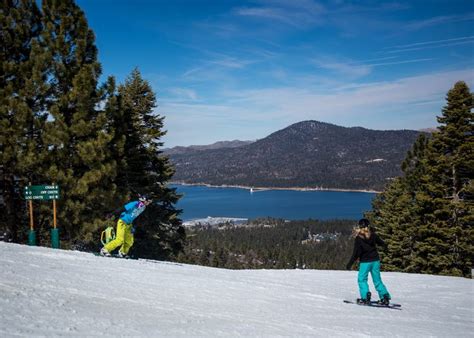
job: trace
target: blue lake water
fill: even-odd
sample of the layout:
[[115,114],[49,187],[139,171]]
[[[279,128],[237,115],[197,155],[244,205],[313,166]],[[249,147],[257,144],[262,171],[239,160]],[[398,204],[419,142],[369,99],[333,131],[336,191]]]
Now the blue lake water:
[[371,202],[375,193],[350,192],[318,191],[268,190],[251,193],[248,189],[232,188],[218,188],[201,186],[171,185],[171,187],[176,187],[179,193],[184,195],[177,204],[177,208],[183,209],[182,219],[186,221],[209,217],[254,218],[267,216],[292,220],[299,220],[311,218],[316,219],[358,219],[362,217],[363,212],[371,209]]

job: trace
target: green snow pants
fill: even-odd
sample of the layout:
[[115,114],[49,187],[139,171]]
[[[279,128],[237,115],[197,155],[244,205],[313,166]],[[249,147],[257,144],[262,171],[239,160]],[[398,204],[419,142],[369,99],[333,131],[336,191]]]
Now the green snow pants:
[[358,281],[359,288],[361,299],[366,299],[369,291],[368,280],[368,276],[370,272],[374,284],[379,296],[381,300],[384,295],[388,295],[390,300],[391,297],[381,279],[380,270],[380,261],[373,261],[371,262],[362,262],[359,264]]

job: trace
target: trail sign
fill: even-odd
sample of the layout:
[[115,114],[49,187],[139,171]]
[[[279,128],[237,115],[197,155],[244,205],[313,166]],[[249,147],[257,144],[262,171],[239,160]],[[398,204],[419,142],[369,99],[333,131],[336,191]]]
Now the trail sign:
[[24,189],[24,196],[26,200],[56,200],[60,198],[60,189],[58,185],[35,185],[33,186],[26,186]]
[[53,248],[60,248],[59,237],[59,233],[57,228],[56,215],[57,213],[56,202],[60,197],[60,190],[59,186],[55,184],[47,185],[33,185],[30,184],[23,189],[25,200],[28,200],[29,207],[30,221],[30,230],[28,236],[29,245],[36,245],[36,234],[34,230],[33,207],[33,200],[38,200],[43,201],[52,200],[53,208],[53,227],[51,230],[51,243]]

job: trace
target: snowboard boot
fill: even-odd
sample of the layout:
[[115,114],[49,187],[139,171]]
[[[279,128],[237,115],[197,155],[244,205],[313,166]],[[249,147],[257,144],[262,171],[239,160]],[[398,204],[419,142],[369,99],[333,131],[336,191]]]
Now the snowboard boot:
[[100,255],[103,256],[109,257],[112,255],[103,247],[100,251]]
[[382,297],[383,298],[379,300],[379,304],[387,306],[390,304],[390,298],[388,294],[386,294]]
[[372,293],[368,292],[365,299],[358,298],[357,300],[357,304],[370,304],[371,300],[371,294]]
[[118,255],[117,253],[117,257],[122,258],[129,258],[129,257],[128,255],[124,253],[119,250]]

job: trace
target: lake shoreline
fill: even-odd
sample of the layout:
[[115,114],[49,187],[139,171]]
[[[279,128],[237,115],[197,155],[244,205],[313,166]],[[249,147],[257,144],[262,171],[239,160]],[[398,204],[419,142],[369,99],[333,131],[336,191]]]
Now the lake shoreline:
[[318,191],[349,192],[372,193],[378,194],[382,192],[380,191],[373,190],[353,189],[325,188],[299,187],[261,187],[253,186],[231,185],[215,185],[203,183],[189,183],[177,181],[172,181],[168,183],[170,184],[188,186],[202,186],[212,188],[234,188],[250,190],[252,189],[254,192],[261,191],[271,191],[275,190],[292,191]]

